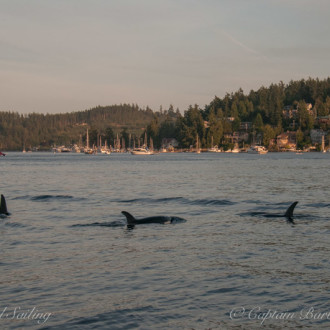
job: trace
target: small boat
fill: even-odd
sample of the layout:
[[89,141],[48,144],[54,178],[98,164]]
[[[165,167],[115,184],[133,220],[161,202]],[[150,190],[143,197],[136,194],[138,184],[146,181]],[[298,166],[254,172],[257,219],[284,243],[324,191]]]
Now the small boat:
[[112,152],[108,149],[101,148],[99,151],[101,154],[105,154],[110,155],[111,153]]
[[153,149],[153,142],[151,137],[150,140],[150,148],[148,148],[147,143],[147,134],[145,131],[144,141],[144,145],[143,143],[142,147],[133,148],[133,149],[131,152],[132,155],[152,155],[154,154]]
[[72,152],[75,153],[81,153],[81,148],[77,145],[75,144],[72,148]]
[[6,154],[1,152],[0,150],[0,156],[6,156]]
[[231,151],[233,153],[240,153],[240,149],[236,143],[234,147]]
[[268,152],[268,151],[264,146],[260,146],[254,145],[256,146],[251,146],[250,149],[247,150],[248,153],[255,154],[267,154]]
[[87,154],[93,154],[94,153],[93,149],[89,148],[85,147],[87,148],[84,148],[84,153]]
[[219,149],[217,145],[213,145],[213,137],[212,135],[211,142],[212,147],[207,150],[208,152],[212,152],[217,153],[222,152],[221,149]]
[[71,152],[72,150],[68,148],[63,146],[61,149],[61,151],[62,153]]
[[167,153],[167,149],[164,147],[163,146],[160,150],[160,153]]
[[152,155],[153,153],[154,152],[150,150],[145,147],[139,147],[141,148],[136,148],[131,151],[131,154],[134,155]]
[[207,151],[209,152],[218,153],[222,152],[221,149],[218,148],[218,146],[216,146],[209,148]]

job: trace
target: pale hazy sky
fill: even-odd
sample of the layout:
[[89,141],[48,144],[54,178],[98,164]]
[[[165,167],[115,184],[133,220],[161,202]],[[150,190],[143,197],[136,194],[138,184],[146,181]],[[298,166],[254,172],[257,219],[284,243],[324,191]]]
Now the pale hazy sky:
[[0,111],[16,111],[21,113],[40,112],[44,113],[67,112],[83,110],[99,105],[108,105],[124,103],[136,103],[141,107],[148,106],[157,111],[161,104],[165,110],[171,104],[183,112],[191,104],[205,105],[210,103],[215,95],[222,97],[228,92],[234,92],[241,87],[245,92],[275,83],[311,77],[323,79],[330,76],[330,0],[0,0]]

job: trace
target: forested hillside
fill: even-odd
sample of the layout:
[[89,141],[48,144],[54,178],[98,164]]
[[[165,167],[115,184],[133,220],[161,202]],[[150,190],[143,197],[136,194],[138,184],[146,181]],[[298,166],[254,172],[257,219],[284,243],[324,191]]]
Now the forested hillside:
[[[186,148],[195,144],[197,135],[202,143],[202,147],[211,147],[212,137],[214,145],[225,145],[232,141],[233,134],[239,135],[244,133],[249,135],[247,142],[251,142],[253,136],[259,136],[260,142],[268,146],[272,140],[281,133],[288,130],[297,132],[297,142],[301,147],[310,143],[310,129],[319,128],[325,132],[329,131],[329,120],[325,120],[323,124],[318,123],[317,118],[329,116],[330,110],[330,78],[323,80],[309,78],[308,80],[292,81],[286,85],[282,82],[261,88],[256,91],[251,91],[245,95],[241,89],[234,93],[227,94],[222,98],[216,97],[203,109],[197,105],[191,106],[185,111],[183,116],[178,118],[173,131],[181,147]],[[148,131],[155,141],[159,141],[158,135],[161,131],[162,125],[153,120],[148,127]]]
[[[195,144],[198,135],[203,147],[210,147],[212,138],[214,144],[221,145],[228,144],[230,137],[242,131],[249,135],[249,143],[253,135],[258,134],[264,144],[268,146],[271,140],[284,131],[290,130],[297,132],[297,142],[301,145],[310,143],[309,134],[311,129],[318,128],[326,133],[329,129],[330,99],[330,78],[322,80],[311,78],[307,80],[292,81],[287,84],[281,82],[244,94],[240,88],[236,93],[227,94],[222,98],[216,97],[202,109],[198,105],[190,106],[182,116],[177,108],[175,112],[172,106],[167,110],[155,112],[148,108],[142,109],[135,105],[116,105],[103,107],[99,106],[90,110],[61,114],[33,114],[24,115],[13,112],[0,112],[0,150],[20,150],[24,147],[39,147],[46,150],[53,145],[68,145],[84,141],[87,127],[90,131],[90,142],[96,144],[97,136],[101,136],[112,144],[114,137],[118,134],[128,140],[129,133],[136,137],[143,136],[146,129],[149,137],[153,138],[155,147],[160,147],[163,138],[176,138],[182,148],[186,148]],[[317,121],[320,117],[326,118],[321,122]]]
[[[13,112],[0,112],[0,149],[5,150],[22,150],[23,147],[29,148],[34,147],[41,146],[41,149],[48,149],[53,145],[67,145],[78,143],[80,139],[84,140],[87,128],[90,130],[90,139],[91,143],[96,143],[96,139],[98,134],[108,139],[108,143],[112,140],[116,134],[120,135],[123,131],[132,133],[139,136],[144,133],[144,129],[153,118],[163,121],[168,111],[163,111],[153,112],[150,108],[141,109],[136,105],[130,105],[126,104],[103,107],[99,106],[90,110],[61,114],[39,114],[35,113],[24,115]],[[174,117],[177,115],[172,111]]]

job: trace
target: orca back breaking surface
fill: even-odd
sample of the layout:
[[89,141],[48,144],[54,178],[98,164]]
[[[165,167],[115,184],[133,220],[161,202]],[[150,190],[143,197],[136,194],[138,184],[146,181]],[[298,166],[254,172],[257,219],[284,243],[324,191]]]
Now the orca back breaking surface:
[[124,215],[125,215],[125,216],[127,220],[127,226],[134,226],[135,222],[136,224],[136,219],[129,213],[125,211],[120,212]]
[[270,213],[262,211],[263,212],[255,212],[241,213],[241,215],[256,216],[270,218],[278,218],[285,217],[288,221],[293,223],[293,213],[295,208],[298,203],[298,201],[295,201],[289,206],[284,214],[282,213]]
[[0,214],[8,215],[10,214],[7,209],[6,201],[4,195],[1,194],[0,209]]
[[296,201],[290,205],[286,212],[284,216],[290,220],[292,220],[293,214],[293,212],[295,208],[298,203],[298,201]]
[[127,222],[127,226],[128,228],[132,228],[137,224],[149,224],[153,223],[164,224],[168,223],[185,222],[186,220],[182,218],[177,217],[165,216],[155,216],[139,219],[137,219],[132,215],[128,212],[122,210],[122,214],[126,216]]

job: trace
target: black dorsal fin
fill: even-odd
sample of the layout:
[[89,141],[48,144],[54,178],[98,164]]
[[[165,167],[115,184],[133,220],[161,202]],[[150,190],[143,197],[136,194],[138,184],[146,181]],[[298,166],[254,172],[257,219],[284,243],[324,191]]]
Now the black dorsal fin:
[[1,194],[0,210],[0,214],[4,214],[9,215],[9,213],[7,209],[6,201],[4,196]]
[[293,217],[293,212],[295,208],[298,203],[298,201],[297,201],[293,203],[292,203],[287,210],[285,214],[285,218],[286,216],[289,220],[290,219]]
[[125,211],[122,211],[122,214],[126,216],[127,221],[127,225],[132,226],[135,224],[136,220],[131,214]]

